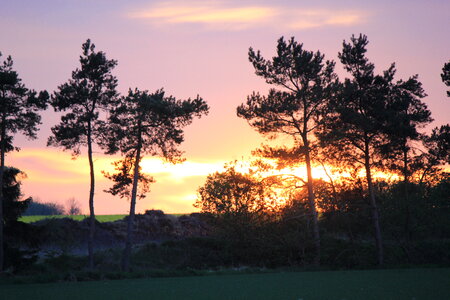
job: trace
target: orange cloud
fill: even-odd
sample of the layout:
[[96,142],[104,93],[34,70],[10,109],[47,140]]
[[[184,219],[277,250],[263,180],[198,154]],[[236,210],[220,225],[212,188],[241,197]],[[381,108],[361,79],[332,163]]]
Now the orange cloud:
[[327,26],[347,26],[362,23],[367,16],[367,13],[360,11],[345,11],[325,10],[306,8],[302,9],[277,6],[254,6],[236,5],[232,6],[217,2],[213,3],[207,2],[193,2],[186,6],[185,2],[176,1],[174,2],[160,2],[147,7],[135,10],[127,14],[128,18],[149,20],[154,25],[198,24],[210,29],[229,30],[237,30],[255,27],[262,27],[281,26],[287,28],[302,30],[312,28]]
[[278,13],[276,9],[270,7],[258,6],[227,7],[216,3],[198,2],[190,3],[187,5],[183,2],[166,2],[155,4],[149,7],[128,13],[128,17],[133,18],[150,20],[155,24],[198,24],[205,25],[211,28],[233,30],[251,27],[262,23],[272,19]]

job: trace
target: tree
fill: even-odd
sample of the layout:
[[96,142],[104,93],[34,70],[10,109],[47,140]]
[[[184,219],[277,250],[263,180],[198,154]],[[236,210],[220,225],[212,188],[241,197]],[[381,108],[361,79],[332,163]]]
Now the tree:
[[246,216],[264,213],[267,207],[267,201],[269,197],[266,186],[263,181],[258,179],[250,173],[248,174],[237,171],[235,165],[227,165],[225,171],[221,172],[216,172],[207,176],[205,184],[198,189],[199,197],[193,207],[199,208],[202,213],[206,213],[218,216],[223,215],[231,215]]
[[292,38],[286,42],[283,37],[278,40],[277,49],[277,55],[270,60],[263,59],[259,51],[255,52],[251,47],[249,51],[249,60],[254,66],[256,75],[264,78],[267,83],[281,89],[271,89],[267,96],[262,96],[257,92],[247,97],[247,102],[237,107],[237,115],[247,120],[252,127],[262,134],[271,137],[281,134],[291,136],[294,141],[294,151],[300,152],[297,160],[303,160],[306,166],[307,176],[308,199],[313,226],[313,234],[315,246],[314,264],[318,265],[320,261],[320,238],[318,218],[313,188],[312,165],[313,160],[312,150],[315,146],[314,133],[322,111],[327,104],[337,79],[334,73],[334,62],[328,61],[324,62],[324,56],[319,51],[315,52],[304,50],[303,45],[298,43]]
[[22,179],[26,178],[26,174],[14,167],[4,167],[2,193],[5,199],[2,203],[4,214],[2,222],[4,227],[5,241],[4,239],[5,255],[4,267],[15,269],[28,266],[36,260],[35,251],[31,250],[26,250],[20,249],[24,244],[28,247],[33,248],[37,247],[38,241],[36,238],[36,233],[30,225],[17,221],[19,219],[32,201],[31,197],[24,199],[21,190],[21,183]]
[[145,155],[159,156],[172,163],[180,162],[182,152],[176,148],[184,139],[182,128],[190,124],[194,117],[200,117],[207,113],[209,109],[205,101],[198,96],[194,99],[178,100],[171,96],[166,96],[162,88],[154,93],[130,89],[127,97],[122,97],[119,105],[111,109],[108,121],[109,127],[107,131],[108,135],[104,144],[109,148],[108,153],[114,153],[120,151],[133,165],[133,175],[130,205],[130,212],[127,227],[127,237],[122,262],[122,270],[129,271],[132,240],[132,233],[135,215],[135,208],[140,174],[140,163]]
[[387,121],[384,128],[387,136],[386,143],[381,147],[383,156],[388,160],[390,165],[388,166],[391,171],[399,172],[402,176],[405,183],[409,182],[409,177],[413,172],[411,166],[416,158],[417,146],[414,144],[422,141],[423,137],[419,130],[432,122],[431,113],[425,104],[420,100],[426,96],[421,84],[417,79],[417,74],[406,81],[399,81],[391,87],[390,95],[387,100],[388,102],[386,107]]
[[115,60],[108,60],[104,52],[95,50],[95,45],[88,39],[82,46],[83,53],[80,57],[81,66],[72,72],[72,78],[65,83],[59,86],[57,91],[52,96],[51,104],[57,112],[67,112],[61,118],[61,122],[52,128],[53,135],[48,139],[48,145],[59,147],[71,151],[74,158],[80,154],[80,148],[86,145],[90,171],[90,185],[89,200],[90,224],[88,244],[89,260],[89,268],[94,268],[94,252],[93,245],[95,226],[94,197],[95,187],[93,152],[93,146],[98,143],[105,130],[105,122],[99,118],[100,111],[105,111],[117,104],[117,94],[116,90],[117,80],[111,73],[112,69],[118,64]]
[[426,96],[421,84],[416,75],[405,81],[401,80],[392,85],[387,107],[386,111],[388,120],[385,127],[386,141],[381,147],[381,154],[388,164],[388,170],[402,174],[403,179],[403,183],[405,206],[405,235],[409,240],[411,237],[411,213],[409,193],[410,178],[414,173],[422,164],[422,155],[419,155],[420,147],[420,143],[423,139],[423,135],[418,130],[432,122],[431,113],[421,99]]
[[344,162],[349,166],[356,169],[362,167],[365,171],[370,209],[373,224],[378,264],[383,264],[384,256],[379,213],[376,200],[373,179],[372,169],[378,165],[381,152],[381,147],[386,141],[385,127],[389,119],[388,106],[392,83],[395,72],[394,63],[381,75],[374,75],[374,64],[370,63],[366,55],[368,41],[365,35],[356,36],[352,35],[350,43],[343,41],[343,49],[338,56],[345,69],[352,77],[345,80],[335,98],[330,104],[331,112],[323,119],[319,136],[321,140],[321,146],[333,149],[326,152],[335,156],[332,160]]
[[[441,76],[442,80],[447,87],[449,87],[450,85],[450,60],[449,62],[444,64],[444,67],[443,67]],[[450,90],[448,90],[447,93],[447,97],[450,97]]]
[[16,168],[12,167],[5,167],[4,172],[3,191],[4,199],[3,206],[5,213],[3,220],[3,224],[9,224],[14,222],[18,220],[22,215],[32,200],[31,198],[22,199],[23,195],[21,191],[21,180],[26,177],[25,173]]
[[[17,72],[13,68],[13,61],[10,55],[0,66],[0,187],[4,185],[5,159],[6,153],[15,150],[21,150],[13,145],[14,135],[17,133],[21,133],[31,139],[36,138],[36,134],[38,130],[38,125],[41,124],[41,118],[37,111],[46,109],[49,96],[46,90],[38,93],[33,90],[27,89],[19,77]],[[0,188],[0,273],[3,269],[4,262],[3,241],[3,205],[4,197],[3,190]]]
[[66,210],[68,215],[80,215],[81,213],[80,203],[73,197],[67,199],[66,202],[67,209]]

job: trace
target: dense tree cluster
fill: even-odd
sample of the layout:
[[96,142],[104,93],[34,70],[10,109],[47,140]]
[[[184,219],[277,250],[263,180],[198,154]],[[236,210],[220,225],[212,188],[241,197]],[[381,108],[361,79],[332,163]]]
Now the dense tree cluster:
[[[349,77],[342,80],[335,74],[335,61],[326,60],[321,52],[307,51],[296,39],[279,38],[274,58],[266,59],[251,47],[248,55],[257,75],[272,87],[266,96],[254,91],[237,110],[237,114],[263,135],[275,141],[279,136],[289,136],[291,145],[275,146],[264,145],[252,153],[257,157],[248,172],[239,171],[237,163],[226,165],[224,171],[210,174],[199,191],[195,205],[212,229],[208,238],[195,240],[200,251],[211,249],[221,258],[202,258],[204,265],[249,265],[266,266],[301,265],[351,267],[390,263],[423,263],[450,262],[450,245],[446,239],[450,233],[450,177],[443,167],[450,162],[450,124],[435,127],[429,135],[424,128],[432,122],[431,112],[423,100],[427,96],[417,75],[397,81],[395,63],[380,74],[375,74],[375,66],[366,56],[368,41],[367,36],[359,35],[344,41],[338,57]],[[142,172],[140,164],[144,156],[156,156],[173,163],[184,161],[178,147],[184,140],[183,128],[208,113],[209,107],[200,96],[183,100],[170,96],[161,88],[153,92],[131,88],[125,96],[117,92],[118,79],[111,73],[117,64],[87,40],[82,46],[80,66],[73,71],[70,79],[51,94],[27,89],[22,83],[9,56],[0,67],[0,271],[12,264],[14,257],[24,261],[12,233],[30,230],[16,221],[27,207],[43,208],[29,199],[21,201],[20,182],[21,171],[5,166],[5,154],[16,149],[13,142],[15,134],[20,133],[34,139],[41,120],[39,113],[50,105],[61,114],[60,123],[54,126],[47,144],[72,152],[75,159],[86,148],[90,168],[88,266],[94,269],[95,205],[94,146],[109,154],[121,153],[122,158],[114,163],[115,173],[102,173],[114,184],[105,192],[130,200],[130,206],[125,245],[121,262],[122,270],[130,271],[136,202],[148,193],[154,178]],[[74,199],[68,199],[68,214],[79,214],[79,203]],[[329,180],[313,178],[313,167],[322,167]],[[445,63],[441,75],[443,83],[449,87],[449,63]],[[276,173],[275,169],[292,170],[297,166],[305,169],[305,177],[292,172]],[[378,171],[397,176],[390,180],[375,178]]]

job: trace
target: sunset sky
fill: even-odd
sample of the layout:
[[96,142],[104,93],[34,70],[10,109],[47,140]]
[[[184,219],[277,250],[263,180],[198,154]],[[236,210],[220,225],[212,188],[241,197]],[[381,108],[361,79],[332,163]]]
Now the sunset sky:
[[[293,36],[309,50],[320,50],[329,59],[336,60],[344,39],[348,41],[352,34],[365,33],[370,41],[368,55],[379,71],[386,69],[392,61],[397,63],[397,80],[418,74],[428,96],[426,100],[435,121],[429,128],[449,122],[450,107],[440,75],[442,67],[450,58],[450,2],[446,0],[408,1],[207,1],[42,0],[13,1],[2,0],[0,7],[0,51],[5,56],[12,55],[15,67],[27,88],[52,91],[70,78],[71,73],[79,64],[82,43],[89,37],[99,50],[106,52],[108,58],[119,60],[114,73],[119,81],[119,91],[123,94],[131,87],[153,91],[163,87],[167,93],[182,99],[199,95],[207,101],[211,109],[208,116],[198,120],[186,129],[185,141],[180,148],[185,151],[186,162],[181,165],[168,165],[156,159],[144,159],[143,169],[155,177],[156,181],[146,199],[137,203],[137,211],[153,208],[171,212],[192,212],[197,188],[204,182],[206,175],[220,169],[226,162],[248,158],[251,151],[265,141],[245,121],[236,117],[236,108],[253,91],[265,92],[269,87],[255,75],[247,55],[250,46],[261,51],[266,58],[274,55],[277,38]],[[15,166],[26,172],[28,177],[23,183],[24,194],[41,200],[64,203],[69,198],[74,197],[81,203],[83,212],[88,213],[89,170],[85,152],[77,160],[71,160],[71,155],[56,148],[47,148],[46,143],[51,127],[59,122],[59,116],[50,109],[43,113],[43,123],[37,140],[30,141],[19,135],[15,140],[21,151],[8,154],[5,164]],[[110,162],[118,157],[108,157],[96,151],[96,214],[128,213],[129,202],[102,192],[111,184],[101,175],[100,170],[111,170]],[[338,62],[336,69],[342,80],[346,75]]]

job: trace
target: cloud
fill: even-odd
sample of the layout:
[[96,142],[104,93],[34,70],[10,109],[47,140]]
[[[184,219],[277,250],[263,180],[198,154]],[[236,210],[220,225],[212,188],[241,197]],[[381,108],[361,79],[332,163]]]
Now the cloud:
[[127,17],[139,19],[146,19],[151,21],[155,24],[198,24],[206,26],[210,28],[234,30],[238,29],[242,29],[258,25],[274,18],[277,14],[277,10],[271,7],[257,6],[251,6],[229,7],[217,4],[218,3],[194,2],[187,5],[183,2],[166,2],[162,3],[158,3],[147,8],[129,13]]
[[361,23],[367,18],[368,14],[362,11],[334,10],[273,6],[257,6],[253,5],[249,6],[236,4],[227,4],[220,2],[192,2],[186,5],[186,2],[177,1],[173,2],[159,2],[147,7],[132,11],[127,14],[127,18],[146,20],[156,26],[197,25],[207,29],[222,30],[239,30],[253,28],[257,28],[280,27],[292,29],[303,30],[327,26],[348,26]]
[[329,26],[349,26],[358,24],[363,23],[368,16],[368,14],[364,12],[360,11],[342,11],[320,10],[301,10],[300,9],[290,12],[297,17],[298,21],[293,21],[288,23],[288,27],[295,29],[301,30]]

